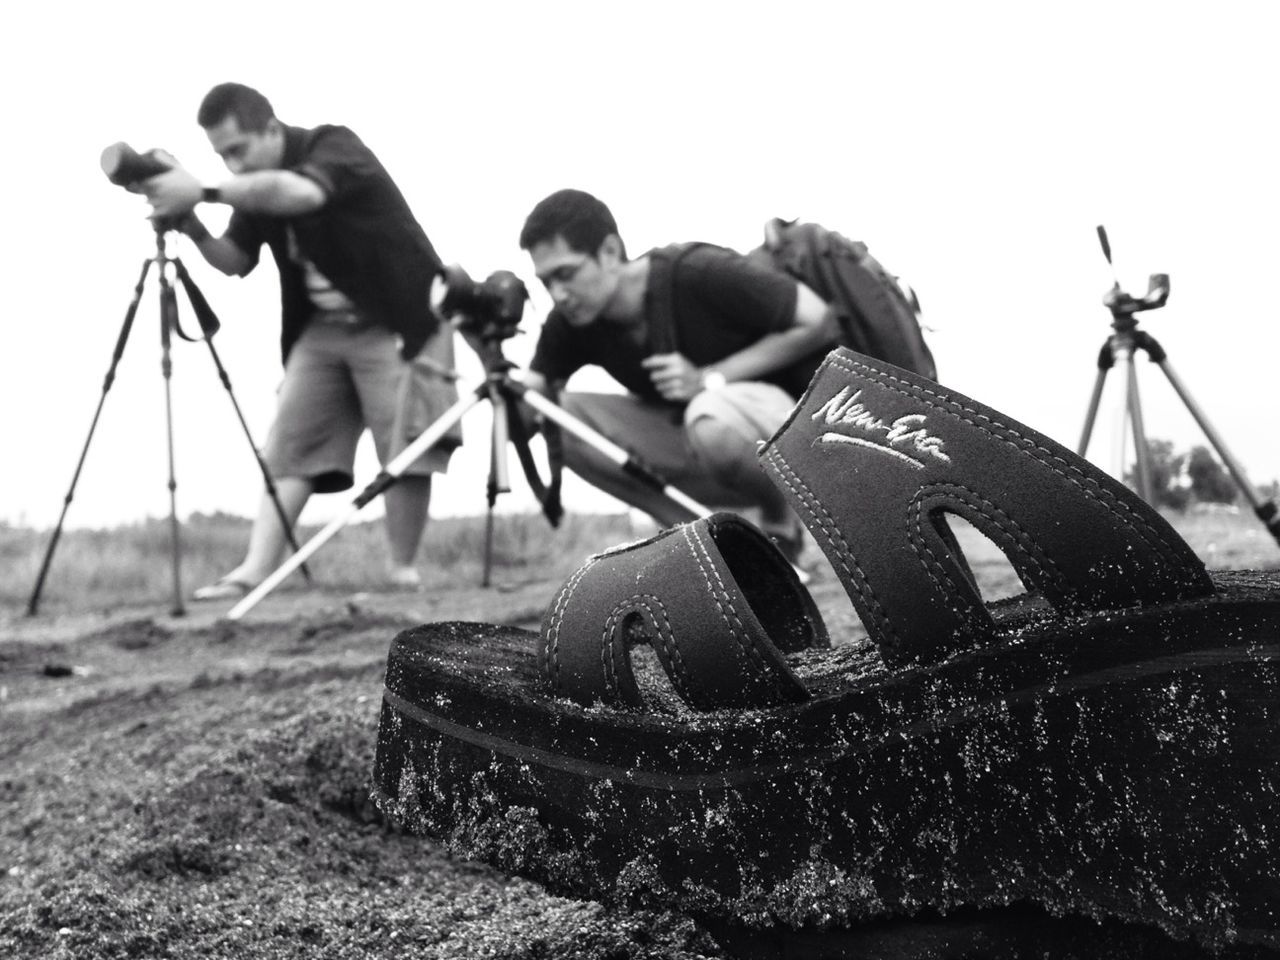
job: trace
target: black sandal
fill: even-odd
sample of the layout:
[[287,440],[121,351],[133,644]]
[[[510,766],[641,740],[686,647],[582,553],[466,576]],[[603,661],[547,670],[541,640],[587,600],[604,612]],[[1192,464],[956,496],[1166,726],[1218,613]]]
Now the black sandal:
[[[877,925],[1026,911],[1136,926],[1209,947],[1280,948],[1280,843],[1275,826],[1280,771],[1280,582],[1272,572],[1210,574],[1163,518],[1120,484],[1052,440],[939,385],[842,349],[826,359],[796,410],[761,455],[828,556],[870,633],[870,642],[830,644],[818,613],[788,564],[749,523],[720,514],[591,559],[560,591],[539,634],[472,623],[430,624],[399,635],[390,650],[374,777],[381,806],[412,829],[447,839],[459,853],[541,881],[558,894],[681,909],[732,935],[752,928],[849,939]],[[999,544],[1029,589],[1025,596],[984,604],[944,515],[960,514]]]

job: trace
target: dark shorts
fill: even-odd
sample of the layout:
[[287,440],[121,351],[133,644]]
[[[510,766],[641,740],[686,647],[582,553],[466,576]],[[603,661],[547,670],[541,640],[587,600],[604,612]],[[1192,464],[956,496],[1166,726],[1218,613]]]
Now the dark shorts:
[[[380,327],[361,328],[333,322],[312,322],[291,349],[279,393],[277,416],[266,442],[264,458],[273,476],[307,478],[319,493],[342,491],[354,485],[353,468],[358,440],[366,427],[371,431],[380,463],[386,464],[458,399],[453,377],[452,329],[445,327],[411,363],[399,356],[399,337]],[[462,435],[456,429],[402,472],[408,476],[443,472]]]

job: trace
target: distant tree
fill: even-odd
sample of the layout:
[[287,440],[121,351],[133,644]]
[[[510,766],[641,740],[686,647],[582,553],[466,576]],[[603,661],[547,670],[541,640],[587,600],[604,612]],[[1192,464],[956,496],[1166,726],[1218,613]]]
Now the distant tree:
[[[1149,438],[1147,444],[1154,506],[1163,506],[1180,511],[1185,509],[1190,501],[1191,491],[1183,480],[1187,455],[1175,453],[1173,443],[1167,440]],[[1136,467],[1126,471],[1124,479],[1128,484],[1136,489]]]
[[1205,446],[1195,446],[1188,452],[1186,464],[1186,471],[1190,481],[1192,495],[1197,501],[1207,503],[1231,503],[1235,501],[1238,491],[1230,475],[1225,468]]

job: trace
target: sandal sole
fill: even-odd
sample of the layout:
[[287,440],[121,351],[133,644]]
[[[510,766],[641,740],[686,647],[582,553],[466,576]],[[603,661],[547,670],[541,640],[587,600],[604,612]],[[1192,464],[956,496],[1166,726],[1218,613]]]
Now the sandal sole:
[[542,695],[533,666],[537,637],[524,631],[478,624],[431,624],[399,635],[390,651],[374,775],[381,808],[414,831],[444,838],[460,854],[539,881],[558,894],[682,910],[733,927],[786,929],[849,928],[888,918],[1030,904],[1053,914],[1137,923],[1214,948],[1245,943],[1280,949],[1280,850],[1273,825],[1280,784],[1280,608],[1275,577],[1221,577],[1215,599],[1084,617],[1067,624],[1032,608],[1008,607],[996,642],[933,666],[887,669],[867,648],[805,653],[811,662],[844,658],[837,668],[802,677],[816,693],[807,704],[667,717],[579,706]]

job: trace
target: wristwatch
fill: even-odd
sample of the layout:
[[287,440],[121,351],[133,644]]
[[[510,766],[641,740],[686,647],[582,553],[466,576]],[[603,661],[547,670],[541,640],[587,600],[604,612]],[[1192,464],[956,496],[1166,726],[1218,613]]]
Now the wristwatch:
[[704,370],[701,374],[701,385],[703,390],[712,391],[717,391],[725,387],[727,383],[727,379],[723,373],[715,370]]
[[207,186],[202,188],[201,197],[202,202],[215,203],[221,202],[222,199],[219,187]]

